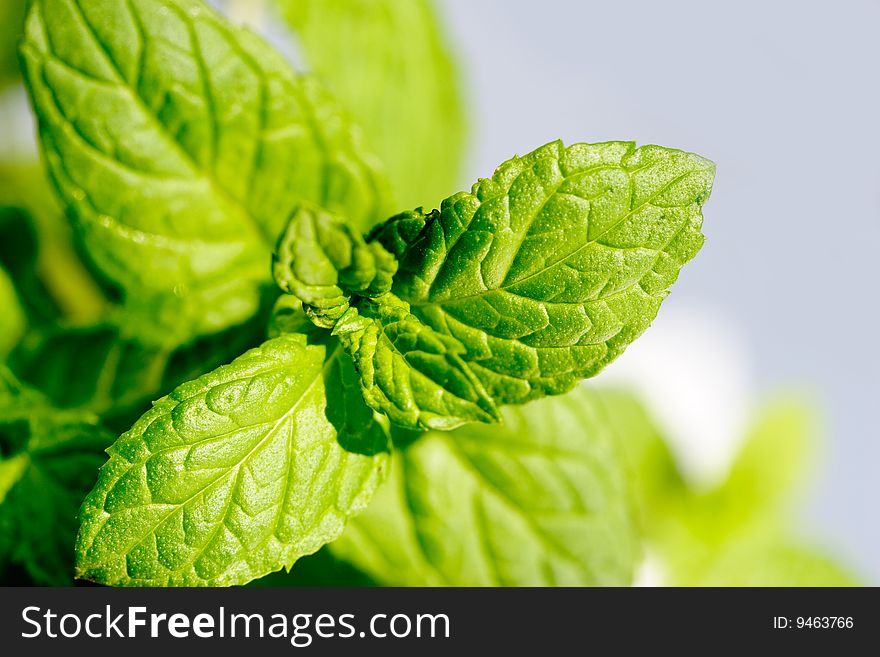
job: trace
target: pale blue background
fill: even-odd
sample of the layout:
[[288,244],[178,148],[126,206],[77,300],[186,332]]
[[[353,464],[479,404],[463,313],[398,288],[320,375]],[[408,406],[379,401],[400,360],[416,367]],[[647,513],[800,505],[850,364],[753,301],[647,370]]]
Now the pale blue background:
[[876,407],[880,402],[878,332],[878,261],[880,192],[880,2],[663,1],[585,2],[554,0],[448,0],[441,5],[467,75],[474,120],[469,178],[490,173],[500,161],[559,136],[567,141],[596,141],[620,138],[671,145],[704,154],[719,163],[716,186],[706,213],[707,245],[677,285],[667,303],[722,304],[746,334],[759,392],[807,383],[821,393],[829,426],[823,473],[803,511],[805,525],[818,529],[872,581],[880,582],[880,528],[878,524],[880,449]]

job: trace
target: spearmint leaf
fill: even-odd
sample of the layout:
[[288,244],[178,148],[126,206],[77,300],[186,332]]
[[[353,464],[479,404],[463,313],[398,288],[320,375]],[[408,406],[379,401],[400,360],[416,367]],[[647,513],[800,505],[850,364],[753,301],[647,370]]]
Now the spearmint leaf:
[[410,310],[409,305],[389,292],[374,299],[361,299],[357,308],[352,308],[337,322],[333,332],[351,357],[360,377],[361,391],[368,405],[375,410],[385,414],[397,425],[414,428],[448,430],[470,421],[497,422],[500,416],[494,402],[465,360],[465,350],[458,341],[425,325]]
[[491,179],[480,180],[469,193],[459,193],[443,201],[440,211],[401,213],[372,233],[400,262],[392,290],[422,323],[457,340],[466,349],[463,358],[495,403],[511,404],[568,391],[577,380],[595,375],[650,325],[682,266],[694,256],[703,243],[701,207],[711,192],[715,165],[697,155],[655,146],[636,147],[631,143],[575,144],[566,148],[559,141],[502,164]]
[[350,225],[321,210],[302,207],[294,213],[280,239],[274,255],[273,270],[276,282],[282,290],[300,299],[307,314],[318,327],[332,328],[349,307],[349,300],[352,293],[375,296],[390,290],[397,262],[378,243],[366,244],[361,236]]
[[0,562],[9,561],[22,565],[36,584],[71,585],[73,578],[73,548],[77,527],[76,516],[83,497],[94,481],[94,474],[104,459],[103,452],[113,437],[99,425],[93,415],[54,409],[40,393],[21,385],[5,368],[0,368],[0,537]]
[[357,132],[315,81],[297,76],[277,52],[250,32],[233,28],[200,0],[39,0],[31,4],[23,50],[28,84],[39,123],[40,139],[52,181],[77,223],[87,252],[98,269],[121,289],[129,313],[139,318],[146,341],[180,342],[198,334],[214,332],[248,318],[258,306],[258,287],[268,281],[266,262],[285,221],[297,203],[304,200],[338,211],[366,228],[377,218],[385,187]]
[[[460,356],[465,352],[457,341],[422,324],[409,310],[409,305],[388,293],[397,264],[393,257],[377,242],[368,244],[345,223],[322,211],[303,208],[294,214],[279,242],[274,260],[275,279],[282,290],[296,297],[297,303],[280,305],[272,322],[282,330],[304,330],[298,316],[304,312],[316,327],[330,328],[352,358],[359,374],[362,393],[369,406],[389,416],[392,421],[403,426],[449,429],[471,420],[490,422],[499,419],[496,408]],[[350,306],[353,299],[358,308]]]
[[[316,327],[330,328],[352,358],[359,374],[362,393],[368,405],[401,425],[428,428],[451,428],[469,420],[493,421],[497,419],[497,410],[459,356],[464,351],[457,342],[425,326],[410,312],[407,304],[388,293],[397,264],[393,257],[377,242],[368,244],[345,223],[322,211],[302,208],[293,215],[276,249],[273,270],[278,287],[297,299],[293,304],[280,301],[273,318],[273,331],[304,331],[301,317],[304,313]],[[358,307],[350,307],[353,298]]]
[[334,555],[354,565],[381,584],[405,586],[452,585],[622,585],[630,583],[637,550],[637,534],[627,500],[625,475],[603,412],[589,391],[582,388],[563,398],[545,399],[521,408],[503,409],[504,425],[494,426],[471,424],[451,432],[429,432],[394,452],[390,477],[377,493],[369,508],[349,524],[342,537],[329,546]]
[[281,335],[248,352],[231,363],[180,387],[161,400],[109,449],[110,459],[100,471],[98,483],[84,503],[77,546],[77,570],[79,577],[114,585],[239,585],[282,568],[289,569],[297,558],[311,553],[340,534],[348,517],[365,507],[387,464],[387,438],[358,397],[354,374],[338,349],[308,343],[304,335]]
[[576,144],[567,148],[556,141],[500,166],[492,179],[478,181],[471,194],[460,193],[444,201],[439,211],[402,213],[375,229],[367,241],[381,243],[399,262],[391,293],[349,299],[332,294],[336,334],[355,361],[367,403],[397,424],[412,428],[452,428],[468,421],[495,421],[497,405],[523,403],[541,396],[565,393],[580,379],[595,375],[649,326],[680,269],[703,244],[701,207],[711,190],[715,166],[696,155],[654,146],[636,148],[632,143]]
[[[451,52],[432,3],[424,0],[274,0],[295,32],[308,64],[316,75],[325,82],[362,127],[387,170],[399,207],[432,206],[459,183],[458,177],[466,138],[465,118],[460,89]],[[417,98],[418,112],[412,105]]]

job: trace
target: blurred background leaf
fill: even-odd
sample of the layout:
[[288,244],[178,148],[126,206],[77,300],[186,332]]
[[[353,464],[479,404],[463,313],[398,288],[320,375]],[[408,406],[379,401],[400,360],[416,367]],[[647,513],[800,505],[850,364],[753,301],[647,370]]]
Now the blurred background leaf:
[[18,342],[26,330],[26,317],[15,289],[14,283],[5,269],[0,265],[0,360],[5,359],[8,354]]
[[708,586],[857,586],[861,583],[836,560],[818,548],[805,546],[784,536],[769,534],[728,545],[724,551],[717,556],[698,584]]
[[817,404],[812,400],[792,394],[768,399],[755,417],[744,444],[734,462],[727,480],[716,494],[729,515],[744,523],[758,507],[774,512],[780,512],[811,474],[811,467],[816,459],[818,418],[815,409]]
[[23,34],[26,0],[3,0],[0,4],[0,133],[3,137],[0,141],[0,260],[14,280],[31,320],[47,321],[58,311],[75,320],[95,319],[102,310],[105,300],[76,253],[72,231],[52,193],[37,154],[36,135],[23,88],[17,48]]
[[265,339],[269,299],[250,321],[173,349],[143,344],[125,333],[125,319],[122,313],[112,314],[103,322],[83,326],[58,324],[30,333],[9,356],[9,366],[20,379],[39,389],[59,408],[73,408],[98,414],[109,427],[123,432],[154,401],[179,385],[232,360]]
[[3,0],[0,4],[0,90],[12,83],[20,80],[16,47],[23,30],[24,19],[26,4],[25,0]]
[[61,411],[52,407],[41,394],[20,384],[5,368],[0,367],[0,584],[31,583],[51,585],[70,585],[73,581],[73,546],[78,526],[77,513],[83,498],[93,484],[96,470],[107,460],[103,450],[112,442],[112,435],[99,425],[95,416],[78,412]]
[[467,134],[458,73],[447,36],[430,0],[273,0],[289,24],[301,48],[307,67],[325,83],[365,130],[369,143],[382,161],[391,180],[397,208],[436,207],[440,200],[459,190],[459,174]]
[[38,271],[38,239],[36,229],[28,212],[17,207],[0,207],[0,263],[8,273],[27,316],[27,322],[34,327],[51,322],[58,318],[60,310],[44,284]]
[[106,298],[78,254],[73,232],[50,190],[43,170],[36,161],[24,162],[0,162],[0,261],[11,271],[31,314],[30,320],[47,321],[59,315],[73,321],[89,321],[97,319],[103,312],[107,304]]
[[668,509],[679,506],[683,497],[687,495],[687,486],[667,443],[637,396],[624,389],[608,388],[589,386],[600,401],[605,410],[605,417],[618,441],[627,474],[627,481],[640,523],[642,533],[648,533],[656,518],[665,514]]
[[829,557],[793,526],[792,511],[800,485],[804,483],[815,455],[818,423],[812,400],[790,394],[769,398],[757,414],[725,481],[708,491],[698,490],[686,483],[664,439],[636,397],[622,390],[602,390],[600,394],[621,444],[647,549],[659,564],[663,583],[674,585],[753,586],[799,586],[854,585],[857,581],[845,566]]

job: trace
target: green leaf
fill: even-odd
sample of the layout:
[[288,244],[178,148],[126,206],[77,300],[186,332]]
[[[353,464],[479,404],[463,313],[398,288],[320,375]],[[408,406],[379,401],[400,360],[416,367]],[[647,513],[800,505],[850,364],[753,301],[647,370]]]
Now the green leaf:
[[662,523],[677,512],[691,494],[668,445],[646,408],[636,396],[628,391],[600,386],[592,388],[594,397],[603,409],[609,428],[617,437],[633,502],[638,512],[642,534],[651,537],[657,523]]
[[265,338],[265,319],[262,314],[244,324],[204,337],[174,349],[144,344],[127,334],[125,316],[116,312],[100,323],[83,326],[54,325],[31,333],[11,354],[8,365],[21,380],[41,390],[56,407],[85,410],[98,414],[110,425],[117,426],[107,418],[127,418],[126,427],[131,425],[130,413],[137,410],[137,416],[162,393],[228,362],[248,349],[257,345]]
[[104,311],[107,300],[77,253],[72,229],[55,199],[44,171],[38,162],[24,163],[0,162],[0,258],[11,273],[26,305],[31,322],[38,324],[53,321],[62,315],[67,320],[85,323],[93,321]]
[[714,560],[726,545],[754,535],[763,536],[769,528],[780,532],[789,525],[790,509],[798,483],[802,480],[815,449],[816,417],[808,401],[793,395],[785,395],[767,402],[757,415],[726,480],[713,490],[699,491],[682,487],[677,497],[670,497],[664,509],[654,503],[658,538],[666,544],[671,559],[679,563],[682,571],[692,575],[698,571],[696,558],[690,550],[704,551],[707,559]]
[[300,333],[309,335],[320,331],[304,312],[302,301],[295,297],[290,295],[280,295],[274,305],[270,317],[268,328],[268,337],[274,337],[286,333]]
[[563,398],[546,399],[521,408],[503,409],[504,425],[490,426],[471,424],[451,432],[431,432],[394,452],[392,473],[365,513],[355,518],[330,550],[384,585],[624,585],[630,582],[637,551],[636,532],[626,495],[626,482],[613,435],[606,429],[607,421],[595,398],[583,388]]
[[294,213],[280,239],[274,255],[273,270],[276,282],[282,290],[295,296],[302,301],[306,313],[317,326],[331,329],[348,308],[352,293],[375,297],[390,290],[396,266],[394,258],[377,243],[367,245],[359,234],[346,223],[321,210],[302,207]]
[[307,63],[318,77],[324,81],[364,129],[370,144],[375,148],[389,175],[399,207],[433,206],[451,189],[456,189],[466,136],[464,110],[454,64],[446,37],[438,22],[432,1],[418,0],[274,0],[295,32]]
[[[301,208],[291,219],[277,247],[274,265],[275,280],[284,291],[301,301],[290,308],[293,318],[304,312],[316,327],[330,328],[353,359],[366,403],[399,425],[428,428],[449,429],[470,420],[497,421],[497,410],[461,357],[463,350],[458,342],[425,326],[410,312],[407,304],[388,293],[396,267],[395,259],[377,242],[368,245],[348,225],[323,212]],[[358,308],[349,306],[353,299]]]
[[340,212],[362,226],[369,226],[381,212],[384,185],[358,134],[328,96],[313,80],[296,76],[279,54],[251,32],[233,28],[200,0],[36,0],[31,6],[23,49],[27,81],[39,122],[40,138],[52,181],[81,231],[84,245],[96,267],[120,288],[129,313],[138,318],[145,340],[176,344],[203,333],[211,333],[247,319],[257,308],[259,286],[268,281],[267,260],[285,221],[298,201],[306,200]]
[[640,519],[641,533],[660,565],[665,584],[680,586],[849,586],[857,582],[848,569],[791,531],[789,505],[795,485],[801,478],[814,450],[815,415],[808,401],[792,394],[780,396],[766,403],[758,414],[726,481],[710,491],[692,490],[682,476],[663,437],[641,405],[632,395],[618,390],[596,390],[626,461],[627,479]]
[[716,494],[724,498],[726,507],[741,518],[748,517],[755,508],[776,509],[790,500],[797,487],[804,479],[815,459],[818,421],[815,410],[816,405],[812,400],[789,394],[768,401],[758,414],[732,467],[726,482]]
[[715,165],[698,156],[655,146],[636,148],[632,143],[577,144],[567,147],[556,141],[500,166],[491,180],[478,181],[471,194],[459,193],[444,201],[439,211],[402,213],[374,230],[368,241],[379,241],[400,263],[390,295],[356,301],[333,329],[354,358],[368,404],[405,427],[450,428],[469,420],[493,421],[496,405],[515,404],[568,391],[580,379],[595,375],[649,326],[683,265],[693,257],[703,243],[701,206],[710,194]]
[[248,352],[231,363],[180,387],[161,400],[110,448],[110,461],[101,469],[97,485],[84,502],[77,546],[77,571],[80,577],[115,585],[239,585],[292,564],[297,558],[311,553],[340,534],[348,517],[365,507],[387,465],[387,438],[359,398],[354,375],[339,349],[306,342],[304,335],[281,335]]
[[9,365],[19,378],[45,393],[54,405],[63,408],[77,408],[100,414],[113,410],[123,411],[143,400],[145,390],[147,398],[157,393],[167,353],[121,337],[117,326],[111,322],[81,327],[52,326],[42,331],[32,333],[11,355]]
[[337,323],[333,331],[352,358],[359,375],[363,397],[371,408],[388,416],[391,421],[400,426],[413,428],[448,430],[470,421],[497,422],[500,418],[497,407],[469,366],[465,350],[457,340],[425,325],[411,312],[408,304],[388,292],[375,299],[361,299],[357,308],[351,308]]
[[94,480],[94,475],[104,458],[103,452],[113,437],[98,425],[94,417],[83,413],[62,411],[52,408],[42,396],[18,383],[7,370],[0,368],[0,562],[9,561],[22,565],[36,584],[71,585],[73,577],[73,546],[77,528],[76,515],[82,499]]
[[29,213],[21,208],[0,206],[0,265],[9,273],[30,326],[37,326],[49,323],[57,319],[60,313],[60,309],[44,284],[39,269],[39,249],[36,228]]

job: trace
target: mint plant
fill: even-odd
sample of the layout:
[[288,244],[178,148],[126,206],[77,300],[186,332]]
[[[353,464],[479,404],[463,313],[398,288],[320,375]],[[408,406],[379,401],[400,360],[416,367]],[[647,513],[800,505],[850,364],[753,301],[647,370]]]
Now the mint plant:
[[[596,375],[649,327],[681,269],[702,247],[702,208],[711,193],[715,165],[692,152],[624,142],[549,144],[508,160],[466,192],[452,193],[464,130],[450,62],[427,3],[377,0],[357,41],[340,40],[341,27],[362,24],[354,2],[277,2],[313,66],[314,75],[301,74],[256,34],[231,24],[200,0],[32,0],[20,51],[47,171],[110,310],[86,326],[28,326],[9,320],[9,345],[29,331],[8,359],[10,387],[39,386],[40,408],[63,424],[76,419],[109,454],[82,506],[75,549],[77,577],[112,585],[234,585],[284,569],[327,544],[334,555],[387,584],[628,584],[640,548],[629,483],[606,409],[577,382]],[[41,444],[11,441],[2,464],[5,490],[19,494],[27,455]],[[364,57],[338,58],[342,47],[364,49]],[[388,60],[404,69],[401,77],[387,81]],[[99,420],[121,434],[112,444]],[[413,45],[404,53],[390,33]]]
[[278,244],[274,270],[280,288],[295,298],[276,338],[164,397],[113,445],[96,487],[84,503],[78,546],[79,575],[111,584],[236,584],[285,567],[340,535],[347,518],[365,507],[387,465],[387,440],[370,408],[404,429],[451,429],[465,422],[499,422],[499,406],[568,391],[578,379],[594,375],[647,327],[682,265],[700,248],[701,205],[711,189],[713,167],[704,159],[678,151],[621,143],[563,146],[558,141],[500,166],[494,177],[444,201],[439,211],[402,213],[379,225],[365,240],[339,217],[305,207],[295,210]]

